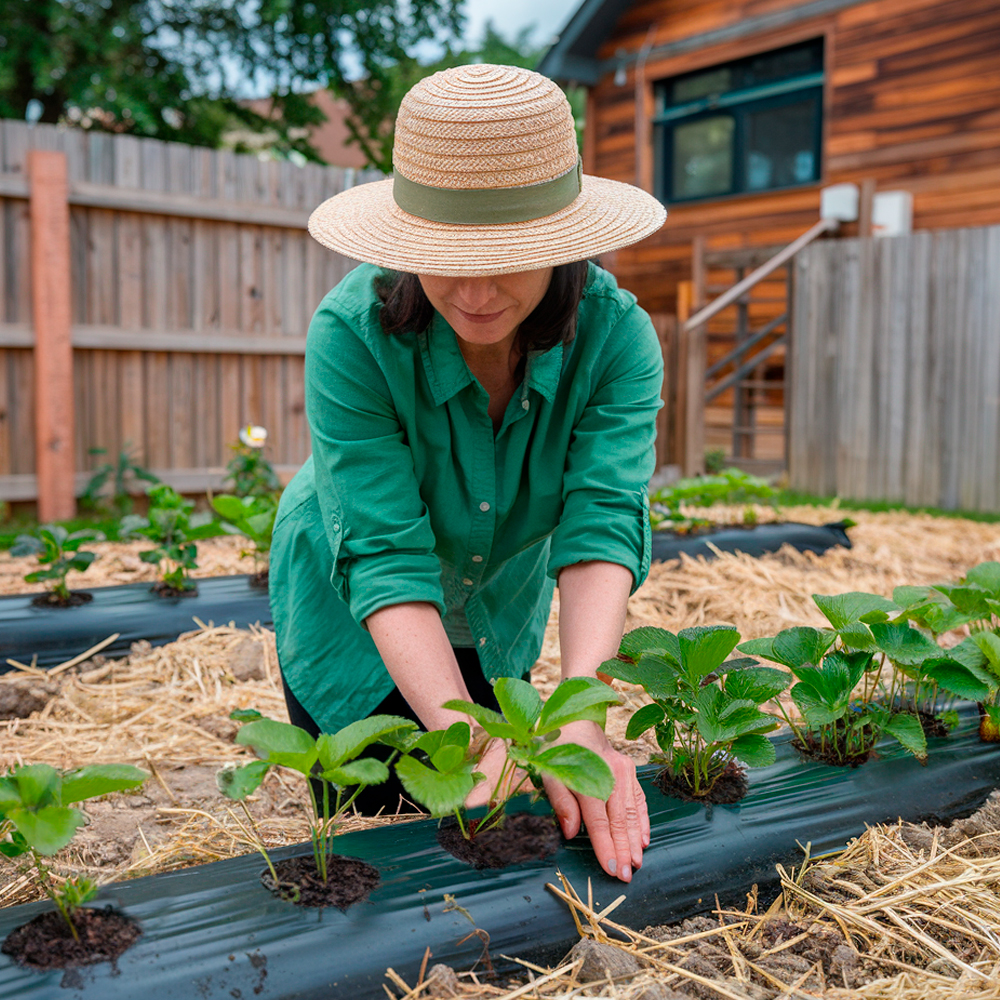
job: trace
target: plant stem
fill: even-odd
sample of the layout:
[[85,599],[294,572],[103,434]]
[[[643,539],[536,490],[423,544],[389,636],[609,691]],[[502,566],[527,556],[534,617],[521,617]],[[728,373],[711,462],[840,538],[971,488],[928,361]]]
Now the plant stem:
[[239,800],[242,808],[250,825],[251,832],[257,841],[256,847],[258,851],[263,857],[276,886],[279,884],[280,880],[274,866],[266,849],[258,827],[251,814],[244,800]]
[[79,942],[80,938],[72,917],[71,909],[62,895],[52,883],[49,871],[42,862],[40,856],[33,848],[31,854],[43,890],[55,905],[68,926],[75,941]]

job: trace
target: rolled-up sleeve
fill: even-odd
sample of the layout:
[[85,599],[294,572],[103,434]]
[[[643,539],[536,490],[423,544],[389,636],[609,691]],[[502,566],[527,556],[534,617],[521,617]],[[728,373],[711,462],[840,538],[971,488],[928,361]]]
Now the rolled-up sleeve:
[[625,312],[609,332],[599,360],[592,373],[589,396],[573,429],[563,477],[563,511],[552,538],[548,572],[553,578],[566,565],[595,560],[616,563],[629,569],[633,576],[633,592],[644,580],[649,568],[651,539],[648,511],[647,485],[655,465],[654,449],[656,414],[662,403],[663,362],[658,340],[647,313],[634,305]]
[[308,334],[305,370],[305,403],[311,433],[317,494],[334,565],[331,582],[359,624],[381,607],[412,601],[432,602],[444,613],[440,562],[434,552],[435,539],[415,475],[412,454],[406,442],[385,372],[353,325],[325,302],[314,316]]

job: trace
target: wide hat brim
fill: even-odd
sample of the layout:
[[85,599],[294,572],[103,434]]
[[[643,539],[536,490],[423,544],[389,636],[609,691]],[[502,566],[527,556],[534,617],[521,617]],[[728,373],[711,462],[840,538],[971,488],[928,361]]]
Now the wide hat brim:
[[324,201],[309,217],[309,232],[319,243],[347,257],[396,271],[445,276],[471,276],[520,272],[587,259],[634,244],[662,228],[667,212],[655,198],[638,188],[621,182],[584,175],[581,192],[570,205],[550,215],[524,222],[490,225],[464,225],[429,221],[403,211],[393,199],[393,179],[362,184]]

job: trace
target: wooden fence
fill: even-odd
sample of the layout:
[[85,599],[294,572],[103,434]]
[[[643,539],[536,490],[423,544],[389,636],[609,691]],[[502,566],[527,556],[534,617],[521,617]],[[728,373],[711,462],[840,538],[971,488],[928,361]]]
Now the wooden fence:
[[928,231],[891,239],[845,239],[814,244],[798,256],[795,277],[791,388],[789,476],[792,487],[813,493],[975,511],[1000,511],[1000,226],[982,228]]
[[[75,473],[68,495],[81,492],[96,461],[89,450],[104,447],[112,456],[129,443],[138,461],[180,489],[199,490],[218,485],[241,424],[260,423],[269,429],[268,457],[287,474],[306,458],[310,449],[304,411],[302,371],[306,325],[319,300],[354,264],[318,246],[305,231],[309,211],[327,197],[379,174],[310,165],[304,166],[159,141],[0,120],[0,500],[34,499],[46,464],[57,466],[63,483]],[[72,387],[54,392],[59,370],[36,366],[40,335],[50,336],[68,321],[66,355],[72,354]],[[40,513],[43,518],[67,516],[58,500]],[[73,425],[72,439],[60,451],[58,433]],[[65,162],[64,195],[59,195],[58,161]],[[69,419],[44,421],[68,406]],[[68,240],[60,235],[60,216],[68,222]],[[37,156],[31,151],[59,152],[63,157]]]

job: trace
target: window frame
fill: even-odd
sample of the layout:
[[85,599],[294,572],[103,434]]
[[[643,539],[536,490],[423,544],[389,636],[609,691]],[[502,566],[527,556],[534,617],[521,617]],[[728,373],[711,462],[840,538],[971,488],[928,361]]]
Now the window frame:
[[[654,195],[664,203],[680,205],[763,194],[812,186],[821,182],[823,169],[822,160],[825,117],[825,70],[828,46],[826,37],[815,35],[792,45],[776,47],[753,55],[714,64],[658,81],[655,86],[657,110],[652,119],[654,156]],[[807,181],[750,189],[746,184],[747,123],[751,114],[773,107],[795,104],[808,99],[814,100],[815,112],[813,127],[814,177]],[[730,111],[734,124],[732,185],[728,191],[685,197],[676,195],[673,171],[674,133],[678,125],[700,121]],[[820,42],[824,69],[759,85],[706,96],[672,106],[663,106],[665,93],[673,81],[681,77],[730,66],[783,49]]]

